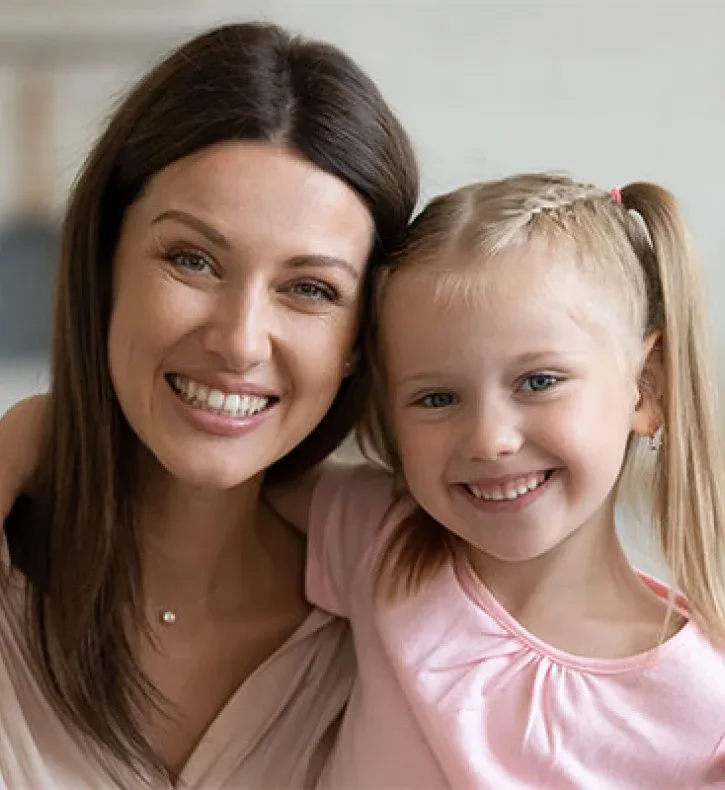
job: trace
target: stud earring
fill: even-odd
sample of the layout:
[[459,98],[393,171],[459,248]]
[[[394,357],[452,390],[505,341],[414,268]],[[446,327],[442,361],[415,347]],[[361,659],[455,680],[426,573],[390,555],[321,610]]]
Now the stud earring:
[[657,452],[661,447],[663,443],[664,435],[664,431],[663,426],[659,426],[649,438],[649,442],[650,448],[653,452]]

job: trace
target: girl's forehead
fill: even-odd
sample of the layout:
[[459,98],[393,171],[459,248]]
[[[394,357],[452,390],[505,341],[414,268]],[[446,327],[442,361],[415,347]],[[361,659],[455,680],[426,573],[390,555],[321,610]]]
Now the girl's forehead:
[[586,275],[574,254],[528,245],[508,249],[489,258],[485,258],[475,253],[455,252],[402,266],[394,272],[384,291],[383,302],[403,299],[415,290],[417,298],[431,302],[463,306],[491,303],[496,304],[502,301],[519,302],[531,299],[553,301],[567,294],[583,300],[596,292],[597,298],[601,298],[601,289],[590,276]]
[[405,320],[413,313],[423,318],[423,328],[427,326],[426,317],[440,329],[444,323],[459,323],[455,318],[465,314],[474,319],[479,332],[496,332],[503,327],[510,336],[519,328],[521,333],[556,331],[567,326],[580,328],[603,342],[621,341],[628,353],[640,338],[624,297],[614,289],[598,280],[571,252],[523,247],[510,249],[484,261],[473,255],[452,256],[402,267],[393,275],[381,294],[381,319],[383,337],[390,328],[397,335],[420,331],[417,321]]

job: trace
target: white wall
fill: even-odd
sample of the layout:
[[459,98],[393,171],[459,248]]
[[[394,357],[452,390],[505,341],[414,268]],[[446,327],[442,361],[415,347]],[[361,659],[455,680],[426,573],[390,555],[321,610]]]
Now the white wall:
[[[370,71],[412,132],[423,163],[425,195],[474,179],[529,168],[564,168],[608,186],[636,178],[658,179],[676,191],[686,207],[714,285],[718,285],[716,259],[725,249],[719,201],[725,166],[720,147],[725,127],[725,5],[721,0],[445,0],[272,0],[184,1],[146,0],[144,13],[133,11],[143,3],[124,0],[122,14],[97,11],[115,4],[82,0],[45,0],[56,14],[23,11],[43,4],[0,0],[0,30],[104,30],[157,30],[162,41],[223,19],[265,17],[341,45]],[[57,72],[55,148],[57,177],[55,201],[59,204],[111,100],[144,64],[143,57],[129,55],[125,65],[90,64]],[[8,117],[12,70],[0,64],[0,214],[9,207],[10,122]],[[66,9],[82,8],[76,22]],[[718,335],[725,342],[725,317]],[[154,46],[149,42],[147,62]]]
[[[641,179],[657,180],[680,196],[701,252],[712,306],[714,335],[719,355],[725,354],[725,311],[718,309],[725,292],[725,224],[722,220],[725,124],[725,2],[714,0],[359,0],[218,1],[184,0],[105,1],[69,0],[24,1],[0,0],[0,216],[12,207],[10,99],[14,76],[3,55],[14,33],[31,31],[57,38],[58,31],[117,31],[112,63],[68,67],[56,73],[55,117],[52,140],[55,163],[54,205],[58,208],[110,102],[161,46],[148,38],[156,30],[160,42],[224,19],[266,18],[340,45],[368,69],[410,130],[422,161],[424,196],[470,181],[527,169],[567,169],[607,187]],[[28,362],[24,370],[0,360],[0,411],[23,391],[37,387],[38,363]]]

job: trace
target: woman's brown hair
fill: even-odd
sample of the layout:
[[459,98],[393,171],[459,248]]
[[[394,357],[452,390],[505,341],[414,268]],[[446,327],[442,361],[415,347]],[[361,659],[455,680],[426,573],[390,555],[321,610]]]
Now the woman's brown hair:
[[[133,519],[133,458],[137,440],[120,411],[108,372],[107,343],[111,306],[112,263],[124,215],[154,175],[172,163],[212,144],[234,140],[266,141],[291,147],[323,170],[346,182],[363,200],[372,214],[376,231],[370,267],[374,267],[400,239],[416,203],[418,184],[416,161],[405,132],[371,80],[346,55],[331,45],[294,37],[274,25],[233,24],[210,31],[181,46],[140,81],[120,105],[87,160],[74,187],[63,225],[51,367],[52,373],[47,435],[32,506],[25,514],[18,509],[9,533],[13,561],[27,575],[32,659],[56,709],[72,727],[91,737],[101,751],[146,776],[161,770],[143,733],[144,711],[162,702],[137,665],[127,626],[146,627],[140,607],[139,547]],[[365,359],[361,359],[357,374],[344,382],[328,414],[308,438],[268,472],[279,480],[302,472],[334,450],[349,431],[366,393]]]

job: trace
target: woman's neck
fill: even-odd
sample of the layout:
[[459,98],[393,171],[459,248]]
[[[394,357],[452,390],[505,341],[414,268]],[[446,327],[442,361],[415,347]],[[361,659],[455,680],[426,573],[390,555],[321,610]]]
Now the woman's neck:
[[299,592],[301,597],[304,542],[269,511],[260,500],[262,474],[231,490],[217,490],[190,486],[172,478],[164,471],[158,469],[145,478],[138,515],[144,597],[148,610],[160,612],[169,609],[186,618],[229,620],[247,616]]

